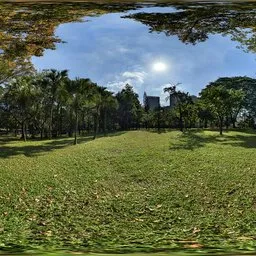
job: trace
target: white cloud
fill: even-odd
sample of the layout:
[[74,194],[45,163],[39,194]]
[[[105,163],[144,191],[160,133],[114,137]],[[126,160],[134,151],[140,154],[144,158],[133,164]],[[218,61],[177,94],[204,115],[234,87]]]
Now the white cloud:
[[120,91],[126,84],[129,84],[133,86],[135,92],[138,93],[138,92],[140,88],[144,83],[146,76],[147,78],[147,73],[142,71],[126,71],[122,73],[117,75],[113,81],[107,83],[107,88],[108,88],[113,91],[116,92]]
[[118,81],[120,82],[116,81],[112,81],[114,82],[108,82],[106,86],[107,86],[107,88],[111,91],[117,92],[121,90],[128,82],[129,81]]
[[122,77],[130,79],[135,81],[136,83],[143,84],[145,79],[147,75],[147,73],[145,72],[141,72],[137,71],[131,72],[127,71],[123,73],[122,76]]
[[120,46],[121,47],[117,48],[117,52],[123,53],[127,53],[131,51],[130,49]]

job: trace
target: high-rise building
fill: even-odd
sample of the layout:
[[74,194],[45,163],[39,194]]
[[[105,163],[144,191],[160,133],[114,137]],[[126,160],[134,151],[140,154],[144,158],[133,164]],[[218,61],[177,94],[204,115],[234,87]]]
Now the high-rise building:
[[156,110],[160,108],[160,97],[156,96],[147,96],[146,92],[144,92],[144,106],[146,110],[152,110],[150,111]]

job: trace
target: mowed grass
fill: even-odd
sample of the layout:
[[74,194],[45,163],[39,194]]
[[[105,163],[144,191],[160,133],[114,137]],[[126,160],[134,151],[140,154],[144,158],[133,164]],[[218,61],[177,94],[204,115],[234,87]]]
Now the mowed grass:
[[72,139],[65,138],[54,141],[30,141],[26,143],[5,138],[1,138],[0,151],[0,248],[5,249],[11,248],[19,250],[35,248],[60,248],[83,251],[104,252],[122,252],[191,249],[211,249],[211,248],[252,250],[256,248],[256,134],[251,132],[228,132],[222,137],[213,131],[194,131],[183,134],[177,131],[159,133],[144,131],[130,131],[117,133],[94,140],[82,137],[78,146],[72,146]]

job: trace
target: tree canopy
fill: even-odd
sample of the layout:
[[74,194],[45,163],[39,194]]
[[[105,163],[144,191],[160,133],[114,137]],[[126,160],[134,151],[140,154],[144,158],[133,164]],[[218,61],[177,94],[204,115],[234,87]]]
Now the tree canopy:
[[128,4],[124,5],[118,4],[113,4],[109,5],[100,3],[96,4],[90,3],[72,3],[65,5],[58,3],[31,4],[29,3],[0,3],[0,47],[1,51],[0,56],[0,84],[5,82],[10,79],[19,75],[33,74],[34,70],[31,60],[31,56],[42,56],[46,49],[50,49],[54,50],[57,43],[65,43],[62,39],[55,35],[55,30],[59,25],[70,22],[84,22],[83,16],[96,16],[108,13],[117,12],[121,12],[127,10],[139,8],[139,5],[133,4]]
[[171,98],[170,105],[151,110],[141,104],[138,95],[131,85],[127,84],[116,94],[106,88],[95,83],[88,78],[78,78],[74,80],[70,79],[66,70],[59,71],[52,69],[30,75],[19,76],[0,87],[0,131],[19,133],[24,140],[28,137],[54,138],[63,135],[74,136],[74,144],[77,144],[78,134],[89,133],[95,139],[99,133],[107,134],[112,131],[145,128],[178,128],[182,131],[195,127],[214,127],[218,126],[222,135],[224,125],[234,127],[242,122],[240,117],[243,115],[243,120],[247,122],[249,126],[254,126],[256,93],[255,88],[256,79],[245,77],[224,77],[208,84],[201,92],[199,97],[192,96],[187,92],[179,90],[174,84],[163,89],[168,94],[167,101]]
[[222,34],[223,36],[230,35],[232,40],[238,42],[240,47],[246,50],[254,52],[256,51],[256,4],[252,2],[245,5],[241,3],[229,3],[225,4],[211,3],[206,3],[202,4],[198,3],[175,4],[171,5],[176,8],[178,12],[158,13],[154,13],[138,12],[134,14],[124,16],[124,18],[130,18],[140,22],[148,26],[150,32],[164,33],[168,36],[177,36],[181,42],[188,44],[194,44],[206,41],[209,37],[209,35],[216,34]]

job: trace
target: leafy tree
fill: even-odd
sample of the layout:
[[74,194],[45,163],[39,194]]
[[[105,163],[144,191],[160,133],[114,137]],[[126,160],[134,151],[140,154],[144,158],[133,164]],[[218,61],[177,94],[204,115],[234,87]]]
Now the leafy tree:
[[201,124],[202,121],[204,129],[205,128],[208,128],[208,124],[209,122],[214,120],[214,115],[211,110],[210,107],[210,106],[200,99],[196,104],[197,111],[197,115]]
[[38,109],[38,101],[37,101],[39,93],[38,89],[33,83],[31,77],[21,77],[16,79],[12,82],[6,85],[4,94],[3,99],[3,109],[7,112],[21,125],[22,129],[22,137],[26,142],[26,131],[28,123],[37,113]]
[[[113,95],[113,93],[106,90],[103,90],[101,93],[101,100],[102,98],[101,105],[101,112],[103,123],[103,131],[106,136],[107,130],[107,125],[110,118],[111,117],[110,114],[112,112],[116,113],[116,112],[118,105],[116,98]],[[114,122],[114,120],[110,120],[113,122]]]
[[61,39],[55,35],[55,29],[61,24],[72,22],[84,22],[83,17],[100,15],[108,13],[125,11],[138,8],[137,4],[129,4],[125,5],[121,4],[109,5],[98,3],[77,3],[61,4],[52,2],[54,3],[46,3],[42,4],[38,3],[31,4],[25,3],[0,3],[0,48],[1,50],[0,65],[1,72],[0,77],[0,83],[6,82],[6,81],[19,75],[27,75],[34,71],[33,65],[31,60],[32,56],[42,56],[46,48],[47,49],[55,50],[56,44],[64,42]]
[[202,90],[200,94],[202,99],[209,107],[217,117],[219,122],[219,127],[220,135],[224,134],[223,133],[224,118],[229,115],[230,112],[239,105],[240,105],[243,99],[244,95],[242,91],[233,89],[228,89],[224,87],[226,86],[220,85],[216,86],[215,83],[210,83],[206,88]]
[[245,5],[242,3],[236,3],[219,5],[214,3],[205,3],[204,5],[198,4],[173,4],[178,10],[177,12],[161,13],[154,12],[156,13],[137,12],[123,17],[126,18],[131,18],[148,26],[150,33],[154,32],[158,33],[162,32],[169,36],[177,36],[182,43],[193,44],[206,41],[209,37],[210,34],[221,34],[224,36],[228,34],[230,35],[233,41],[237,41],[243,49],[254,52],[256,51],[256,43],[255,45],[256,37],[255,29],[256,17],[256,4],[252,2]]
[[164,88],[164,92],[168,92],[169,94],[169,96],[165,99],[172,99],[172,102],[170,102],[171,105],[174,100],[175,104],[173,107],[177,110],[179,122],[179,127],[182,132],[184,129],[184,123],[186,119],[190,116],[190,112],[192,111],[192,107],[193,101],[191,96],[187,93],[177,90],[177,86],[176,85],[172,85],[169,87]]
[[65,83],[67,83],[68,79],[68,70],[58,71],[54,69],[50,69],[52,70],[46,70],[44,75],[43,82],[44,92],[47,94],[49,102],[48,101],[49,111],[49,138],[52,138],[53,134],[53,119],[54,109],[56,106],[56,110],[57,114],[59,114],[61,98],[66,93],[65,88]]
[[75,130],[74,143],[76,146],[77,142],[77,137],[79,121],[79,117],[84,110],[88,106],[96,92],[95,84],[89,79],[76,79],[75,81],[71,81],[70,84],[69,91],[71,99],[70,103],[75,115]]
[[253,117],[256,117],[256,79],[244,76],[245,77],[222,77],[218,79],[214,82],[214,85],[217,86],[221,85],[228,89],[231,89],[238,90],[242,91],[244,95],[243,100],[239,101],[233,104],[233,106],[229,115],[230,118],[234,128],[236,123],[238,114],[242,111],[244,111],[249,115]]
[[125,84],[127,85],[121,90],[122,91],[117,93],[116,98],[118,102],[119,105],[118,110],[118,117],[121,128],[122,129],[129,129],[133,127],[138,127],[141,119],[142,117],[142,108],[139,101],[138,96],[133,90],[132,86],[128,85],[130,84]]

